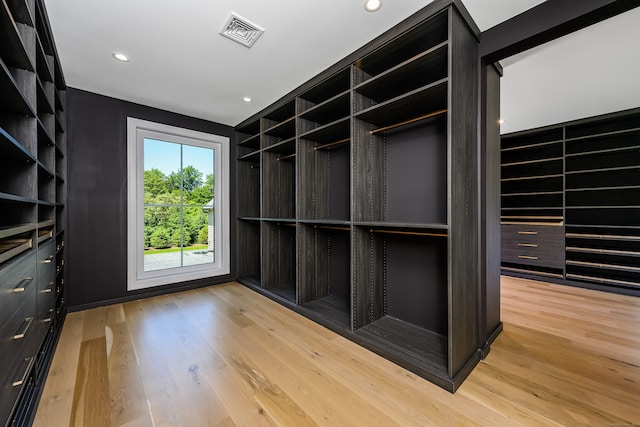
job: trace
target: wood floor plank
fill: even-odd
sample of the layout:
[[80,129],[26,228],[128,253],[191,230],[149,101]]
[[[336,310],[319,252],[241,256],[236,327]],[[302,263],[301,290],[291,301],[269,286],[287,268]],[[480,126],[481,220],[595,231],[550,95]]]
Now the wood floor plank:
[[71,426],[251,426],[358,425],[447,426],[452,425],[507,426],[640,425],[640,317],[640,299],[532,281],[503,277],[501,283],[501,306],[504,331],[494,343],[487,359],[481,362],[455,394],[451,394],[371,352],[235,282],[69,314],[67,318],[38,409],[35,426]]
[[54,356],[36,414],[34,422],[35,426],[46,426],[52,419],[59,420],[60,425],[69,425],[77,374],[78,361],[82,339],[82,334],[84,323],[84,312],[68,314],[57,346],[65,351],[57,351]]
[[83,426],[90,425],[96,427],[111,426],[110,391],[107,362],[106,338],[102,337],[83,341],[81,345],[78,365],[78,369],[69,426]]

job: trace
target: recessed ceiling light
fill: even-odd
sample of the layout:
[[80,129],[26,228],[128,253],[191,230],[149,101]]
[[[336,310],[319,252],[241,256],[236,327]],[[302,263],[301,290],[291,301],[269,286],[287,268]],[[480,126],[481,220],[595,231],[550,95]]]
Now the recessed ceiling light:
[[252,99],[250,97],[246,96],[242,98],[243,101],[247,103],[253,102],[252,101]]
[[382,5],[382,1],[380,0],[367,0],[364,6],[365,10],[369,11],[370,12],[374,12],[380,9]]
[[505,120],[503,119],[499,119],[498,122],[498,124],[504,124],[505,122]]
[[115,52],[112,54],[115,59],[122,62],[129,62],[129,60],[130,60],[128,56],[120,52]]

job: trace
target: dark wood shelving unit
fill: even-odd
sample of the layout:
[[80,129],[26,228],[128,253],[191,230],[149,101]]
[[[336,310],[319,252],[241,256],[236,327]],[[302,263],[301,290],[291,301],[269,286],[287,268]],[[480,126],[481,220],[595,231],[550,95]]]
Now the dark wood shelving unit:
[[0,143],[0,320],[0,358],[3,368],[0,374],[0,425],[30,425],[66,312],[65,291],[64,253],[66,186],[66,146],[64,102],[66,87],[57,56],[44,6],[40,0],[14,0],[0,5]]
[[[487,344],[478,334],[482,315],[479,304],[481,290],[478,247],[483,225],[479,220],[477,127],[480,65],[478,54],[478,31],[461,4],[454,0],[438,0],[262,111],[237,126],[237,174],[239,187],[237,229],[238,281],[258,291],[453,392],[475,366]],[[496,336],[501,327],[499,323],[485,326]]]
[[[551,248],[544,266],[553,268],[532,268],[530,264],[542,264],[543,260],[514,259],[508,246],[510,237],[503,232],[503,272],[510,274],[533,274],[547,276],[565,283],[618,292],[640,295],[640,251],[637,246],[640,241],[640,108],[570,122],[504,136],[502,140],[503,182],[502,208],[503,220],[516,221],[517,213],[510,200],[515,200],[519,212],[538,222],[555,222],[561,217],[564,243],[559,245],[559,238],[548,239],[542,236],[536,238]],[[536,178],[537,190],[553,191],[553,210],[548,204],[540,208],[538,194],[529,195],[521,200],[508,193],[518,191],[516,186],[533,181],[512,179],[512,175],[530,173],[525,164],[510,166],[504,163],[514,160],[510,155],[522,141],[522,153],[527,152],[537,161],[543,154],[553,158],[549,161],[558,167],[546,177]],[[542,216],[535,220],[536,211]]]

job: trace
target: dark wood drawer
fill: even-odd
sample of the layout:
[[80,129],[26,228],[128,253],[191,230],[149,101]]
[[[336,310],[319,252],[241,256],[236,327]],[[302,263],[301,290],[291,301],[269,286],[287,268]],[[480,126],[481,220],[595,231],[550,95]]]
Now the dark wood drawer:
[[564,227],[560,226],[531,225],[521,224],[507,224],[502,226],[501,251],[502,262],[563,269],[565,260]]
[[17,398],[20,394],[22,390],[28,387],[33,370],[34,362],[34,357],[16,360],[16,364],[11,367],[10,372],[3,369],[3,373],[0,376],[0,424],[5,422],[8,418],[17,402]]
[[[35,270],[36,270],[35,259],[35,253],[33,252],[18,259],[9,265],[5,266],[0,272],[0,281],[2,284],[0,288],[0,337],[4,337],[13,334],[25,318],[35,316],[36,283]],[[1,347],[0,351],[5,351]]]

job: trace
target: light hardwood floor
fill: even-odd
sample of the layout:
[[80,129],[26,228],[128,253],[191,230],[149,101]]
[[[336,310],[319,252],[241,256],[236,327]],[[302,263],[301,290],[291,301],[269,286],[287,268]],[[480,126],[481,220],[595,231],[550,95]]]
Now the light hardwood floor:
[[481,362],[454,396],[436,386],[238,284],[233,283],[68,314],[36,416],[35,426],[285,426],[325,425],[330,426],[446,426],[457,425],[506,426],[620,426],[640,424],[640,299],[519,279],[502,278],[502,319],[505,327],[485,361]]

